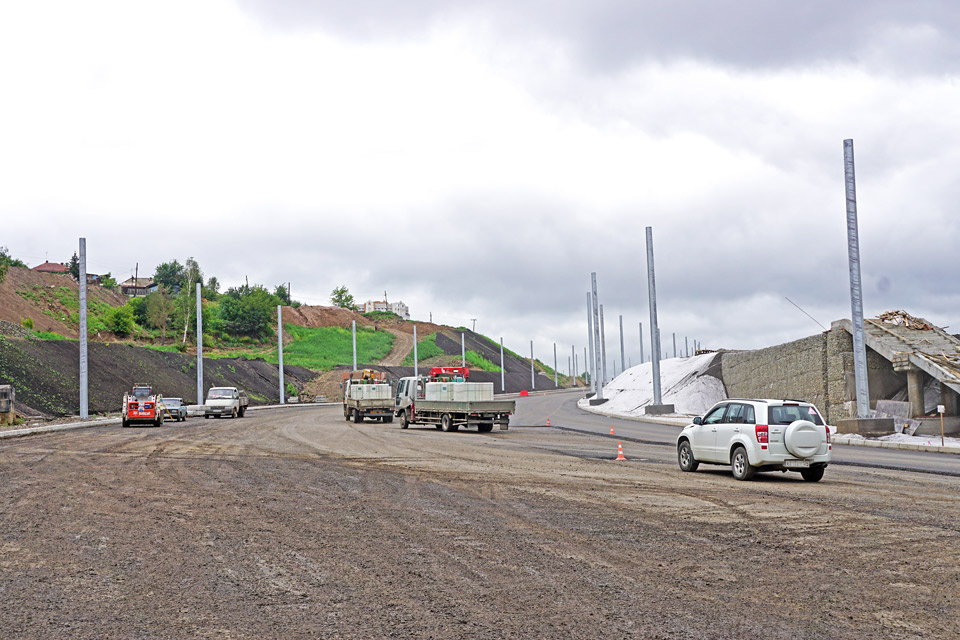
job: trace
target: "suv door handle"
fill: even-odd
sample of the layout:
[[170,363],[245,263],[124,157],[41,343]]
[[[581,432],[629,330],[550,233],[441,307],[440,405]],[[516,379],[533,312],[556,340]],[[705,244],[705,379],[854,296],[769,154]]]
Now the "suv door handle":
[[717,430],[716,426],[715,428],[714,426],[711,430],[712,432],[716,432]]

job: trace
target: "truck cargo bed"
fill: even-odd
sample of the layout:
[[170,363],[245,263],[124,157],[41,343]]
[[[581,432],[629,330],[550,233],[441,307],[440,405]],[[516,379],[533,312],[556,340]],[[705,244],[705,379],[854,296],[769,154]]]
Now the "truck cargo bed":
[[417,412],[425,411],[438,412],[473,413],[513,413],[515,409],[515,400],[469,401],[439,401],[417,400],[415,406]]

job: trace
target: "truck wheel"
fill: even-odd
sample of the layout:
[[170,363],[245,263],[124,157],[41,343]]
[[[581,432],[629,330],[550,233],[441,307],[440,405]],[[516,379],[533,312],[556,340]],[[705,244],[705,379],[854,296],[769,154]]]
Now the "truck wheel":
[[400,425],[401,429],[407,429],[409,425],[408,415],[406,411],[402,411],[400,415]]
[[130,423],[129,420],[125,419],[122,419],[121,425],[122,423],[122,428],[128,428],[130,427]]
[[454,430],[452,417],[448,414],[443,414],[441,418],[441,430],[445,432],[450,432]]
[[204,417],[205,419],[209,419],[210,415],[208,414],[204,414]]
[[353,411],[353,419],[354,423],[358,424],[362,422],[363,418],[362,414],[359,410],[355,409]]
[[393,417],[392,415],[388,415],[383,418],[383,422],[386,423],[392,423],[393,421]]
[[478,425],[478,432],[481,433],[487,433],[492,431],[493,427],[493,423],[488,423],[490,424],[482,424]]
[[239,410],[238,415],[240,418],[244,417],[246,407],[242,407]]
[[237,418],[238,412],[237,413],[237,409],[234,408],[231,412],[231,419],[233,419]]

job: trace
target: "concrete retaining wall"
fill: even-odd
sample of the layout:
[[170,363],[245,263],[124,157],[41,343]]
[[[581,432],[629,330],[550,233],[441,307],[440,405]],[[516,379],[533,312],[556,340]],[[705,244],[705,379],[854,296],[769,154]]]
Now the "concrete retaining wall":
[[[840,328],[777,346],[746,352],[724,353],[722,360],[722,378],[729,397],[788,398],[812,402],[819,407],[830,424],[855,415],[855,381],[852,336]],[[905,375],[894,372],[890,362],[868,347],[867,360],[871,407],[875,407],[877,400],[890,397],[906,385]]]

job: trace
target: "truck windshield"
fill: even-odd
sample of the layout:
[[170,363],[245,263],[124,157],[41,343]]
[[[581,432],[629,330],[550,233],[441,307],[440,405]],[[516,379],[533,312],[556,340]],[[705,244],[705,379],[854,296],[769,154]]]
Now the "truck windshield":
[[233,391],[230,389],[219,389],[213,388],[208,393],[208,398],[215,399],[228,399],[233,397]]

